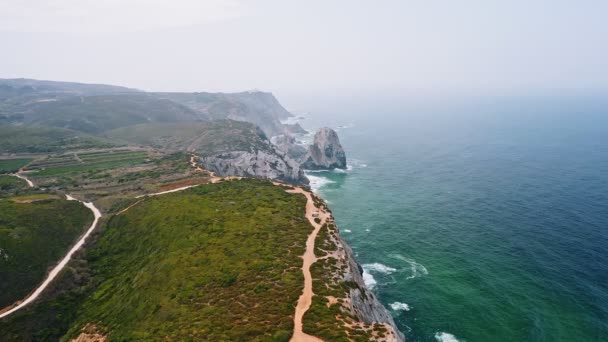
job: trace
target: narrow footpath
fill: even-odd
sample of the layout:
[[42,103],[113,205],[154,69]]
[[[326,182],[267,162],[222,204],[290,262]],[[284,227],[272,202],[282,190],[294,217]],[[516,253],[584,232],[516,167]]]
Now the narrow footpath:
[[[84,234],[57,265],[51,270],[42,284],[38,286],[35,290],[22,300],[17,302],[11,306],[0,310],[0,318],[5,317],[21,309],[36,300],[40,295],[65,267],[71,259],[72,255],[82,247],[89,235],[93,232],[96,227],[100,217],[102,216],[100,211],[96,208],[92,202],[85,202],[78,200],[70,195],[66,195],[67,200],[75,200],[80,202],[92,211],[94,215],[94,220],[88,229]],[[27,177],[18,173],[13,175],[25,180],[31,188],[35,186]]]
[[[306,217],[314,228],[308,237],[306,243],[306,250],[302,257],[303,261],[302,270],[304,277],[304,287],[303,292],[299,298],[296,306],[294,318],[294,331],[290,342],[306,342],[310,341],[319,342],[323,342],[319,338],[309,335],[303,332],[303,316],[310,307],[312,302],[312,298],[314,294],[312,276],[310,270],[311,265],[318,260],[315,255],[315,240],[321,228],[330,216],[329,213],[321,209],[316,208],[310,192],[298,187],[293,190],[287,190],[288,193],[298,193],[303,194],[307,197],[306,210]],[[315,222],[315,213],[317,213],[320,220],[320,224]],[[274,182],[275,186],[281,184]]]

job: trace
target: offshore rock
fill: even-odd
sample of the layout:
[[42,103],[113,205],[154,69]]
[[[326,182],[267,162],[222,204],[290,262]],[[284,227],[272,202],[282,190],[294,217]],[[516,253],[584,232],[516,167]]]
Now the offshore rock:
[[315,134],[313,144],[309,146],[307,154],[302,158],[302,168],[311,170],[328,169],[340,168],[341,169],[346,169],[346,155],[340,143],[337,133],[330,128],[325,127],[321,129]]

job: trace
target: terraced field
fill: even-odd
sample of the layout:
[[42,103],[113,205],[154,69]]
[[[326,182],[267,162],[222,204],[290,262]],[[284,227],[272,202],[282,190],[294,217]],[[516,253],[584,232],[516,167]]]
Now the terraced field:
[[113,150],[99,151],[80,153],[76,152],[50,156],[46,158],[37,160],[28,165],[27,170],[36,170],[35,177],[52,176],[83,172],[98,171],[124,166],[144,163],[148,159],[149,155],[147,151],[143,150],[132,150]]

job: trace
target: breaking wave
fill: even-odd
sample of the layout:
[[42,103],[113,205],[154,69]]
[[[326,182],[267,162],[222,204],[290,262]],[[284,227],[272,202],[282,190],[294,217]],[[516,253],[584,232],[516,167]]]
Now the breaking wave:
[[435,339],[439,342],[459,342],[459,340],[452,334],[445,332],[437,332],[435,335]]
[[390,306],[394,311],[409,311],[410,309],[409,305],[405,303],[397,302],[393,302],[395,303],[391,303]]
[[362,265],[362,269],[372,272],[376,272],[386,274],[390,274],[398,270],[394,268],[380,263],[372,263],[370,264],[366,264]]
[[319,176],[314,176],[307,173],[306,175],[310,182],[310,186],[313,191],[316,192],[322,187],[335,182],[327,178]]

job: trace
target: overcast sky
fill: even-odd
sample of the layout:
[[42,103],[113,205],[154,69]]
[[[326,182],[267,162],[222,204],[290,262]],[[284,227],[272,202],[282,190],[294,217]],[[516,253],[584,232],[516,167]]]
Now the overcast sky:
[[596,91],[608,90],[608,0],[502,0],[458,0],[345,1],[235,0],[1,0],[0,5],[0,78],[17,77],[117,84],[149,90],[202,91],[236,91],[256,88],[286,94],[381,92],[449,91],[464,92],[515,92],[565,90]]

